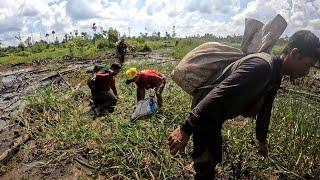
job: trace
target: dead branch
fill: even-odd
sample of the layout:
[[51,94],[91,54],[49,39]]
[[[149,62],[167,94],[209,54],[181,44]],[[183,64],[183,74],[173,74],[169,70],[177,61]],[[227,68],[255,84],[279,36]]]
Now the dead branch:
[[149,167],[147,168],[152,180],[155,180],[156,179]]
[[100,167],[93,166],[85,162],[79,158],[76,157],[75,160],[80,164],[88,168],[96,170],[100,169]]
[[275,162],[276,161],[271,158],[269,158],[272,162],[277,168],[279,170],[280,170],[281,173],[287,174],[291,174],[300,179],[304,179],[304,178],[292,171],[290,171],[283,167],[279,165]]
[[153,63],[149,63],[146,65],[153,65],[158,64],[162,64],[170,62],[174,62],[178,61],[178,59],[174,59],[172,60],[162,61]]
[[320,101],[320,96],[318,95],[313,94],[311,93],[299,91],[291,89],[288,89],[284,87],[281,87],[281,88],[283,91],[288,92],[294,93],[300,95],[301,95],[312,98],[318,101]]
[[54,78],[60,76],[59,74],[63,75],[61,74],[67,74],[76,70],[77,69],[79,68],[77,67],[73,68],[70,68],[63,71],[57,72],[40,80],[42,83],[42,81],[46,81],[46,80]]
[[61,78],[70,88],[72,91],[74,89],[72,85],[65,79],[61,73],[58,73],[58,74]]
[[21,145],[25,143],[31,139],[31,135],[28,133],[26,134],[25,134],[21,136],[16,140],[13,143],[11,147],[10,147],[0,155],[0,164],[4,164],[12,157],[17,153],[18,149]]
[[16,75],[29,72],[36,71],[33,69],[26,69],[24,70],[20,70],[9,73],[0,73],[0,77],[3,76],[7,76]]

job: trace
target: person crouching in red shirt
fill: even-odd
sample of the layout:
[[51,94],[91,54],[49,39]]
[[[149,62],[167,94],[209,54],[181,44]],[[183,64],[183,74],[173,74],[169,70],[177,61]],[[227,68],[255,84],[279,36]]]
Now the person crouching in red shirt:
[[112,113],[117,102],[118,96],[118,95],[115,83],[115,77],[119,72],[121,70],[121,66],[118,64],[112,64],[110,68],[103,68],[97,71],[93,76],[88,82],[88,85],[91,90],[92,97],[94,104],[94,108],[93,108],[96,116],[101,116],[105,115],[107,109],[108,113]]
[[138,72],[136,68],[131,68],[127,70],[125,74],[127,79],[126,84],[130,84],[131,82],[135,82],[137,86],[137,101],[143,100],[145,97],[145,90],[151,89],[155,89],[155,93],[159,107],[161,107],[163,103],[162,93],[166,83],[165,76],[159,72],[155,70],[149,69]]

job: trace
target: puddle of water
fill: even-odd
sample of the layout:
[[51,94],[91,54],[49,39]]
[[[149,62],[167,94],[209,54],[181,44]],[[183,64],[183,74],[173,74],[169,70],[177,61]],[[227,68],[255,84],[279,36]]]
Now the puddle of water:
[[9,87],[13,86],[14,82],[15,82],[16,78],[15,76],[5,76],[7,77],[3,77],[2,80],[3,85]]
[[4,72],[0,72],[0,75],[4,76],[8,76],[9,75],[18,73],[27,72],[33,70],[33,68],[32,67],[28,67],[26,68],[15,70],[11,70]]

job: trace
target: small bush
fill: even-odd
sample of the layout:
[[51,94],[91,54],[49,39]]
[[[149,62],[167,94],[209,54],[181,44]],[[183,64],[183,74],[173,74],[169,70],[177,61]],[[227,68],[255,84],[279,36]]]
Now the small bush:
[[143,48],[140,50],[143,52],[151,52],[152,50],[152,49],[148,44],[144,44]]
[[34,44],[30,49],[32,53],[38,53],[43,51],[47,48],[47,44],[46,44],[43,42],[38,42]]
[[100,49],[104,49],[108,47],[109,47],[109,43],[107,39],[101,38],[102,39],[98,39],[95,43],[97,49],[102,50]]
[[29,56],[33,53],[31,53],[27,51],[22,51],[15,54],[18,56]]
[[143,44],[141,43],[145,43],[146,42],[144,38],[140,38],[136,39],[137,42]]
[[22,51],[26,50],[25,49],[25,45],[22,43],[21,42],[18,46],[18,48]]

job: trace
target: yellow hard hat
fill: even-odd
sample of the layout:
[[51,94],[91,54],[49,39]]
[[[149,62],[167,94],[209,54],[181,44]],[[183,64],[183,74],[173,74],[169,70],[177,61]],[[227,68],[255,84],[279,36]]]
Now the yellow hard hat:
[[127,79],[127,80],[131,80],[135,78],[138,74],[138,72],[136,68],[132,67],[133,68],[128,69],[125,74]]

